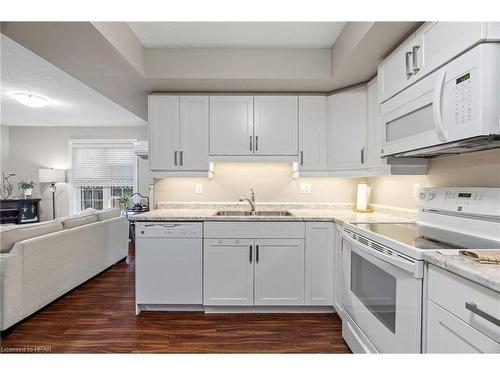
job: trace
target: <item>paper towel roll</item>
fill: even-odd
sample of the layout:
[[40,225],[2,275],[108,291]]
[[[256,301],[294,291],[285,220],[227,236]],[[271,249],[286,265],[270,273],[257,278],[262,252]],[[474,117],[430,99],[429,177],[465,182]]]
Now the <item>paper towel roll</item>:
[[364,182],[362,182],[357,185],[357,193],[355,210],[358,211],[369,211],[368,208],[368,199],[370,191],[370,187]]

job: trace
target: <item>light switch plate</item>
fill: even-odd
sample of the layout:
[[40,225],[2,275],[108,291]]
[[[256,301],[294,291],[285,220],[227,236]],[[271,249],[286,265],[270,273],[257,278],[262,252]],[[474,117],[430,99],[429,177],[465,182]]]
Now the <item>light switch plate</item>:
[[309,194],[311,190],[311,185],[308,183],[300,183],[300,193],[303,194]]
[[418,197],[421,190],[421,184],[417,183],[413,184],[413,198],[417,198]]
[[198,194],[202,194],[203,192],[203,184],[199,183],[195,184],[195,193]]

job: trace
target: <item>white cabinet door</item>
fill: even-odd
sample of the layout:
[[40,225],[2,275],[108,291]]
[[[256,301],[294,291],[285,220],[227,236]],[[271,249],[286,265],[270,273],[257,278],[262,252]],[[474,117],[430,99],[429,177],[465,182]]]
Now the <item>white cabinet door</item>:
[[378,66],[379,92],[379,101],[381,102],[385,101],[402,90],[414,81],[414,76],[412,68],[413,58],[413,48],[415,45],[415,34],[414,34],[395,50]]
[[190,170],[194,171],[207,170],[209,161],[208,160],[208,135],[209,129],[208,125],[209,117],[209,103],[208,96],[180,96],[180,133],[179,156],[179,165],[181,170]]
[[210,96],[210,155],[252,155],[254,147],[253,120],[253,96]]
[[305,271],[305,305],[326,305],[331,306],[333,302],[334,272],[334,223],[330,222],[307,222],[306,226]]
[[255,239],[256,250],[255,265],[255,305],[304,305],[304,240],[268,239]]
[[500,353],[500,343],[496,342],[457,317],[433,302],[427,299],[427,322],[426,351],[429,353]]
[[382,125],[380,109],[380,105],[378,99],[378,80],[376,76],[374,79],[367,84],[367,114],[366,155],[366,164],[371,167],[381,166],[386,164],[386,159],[381,159],[382,139]]
[[327,101],[326,96],[299,96],[299,166],[300,170],[318,171],[323,171],[327,169],[327,124],[326,120],[327,112]]
[[179,96],[153,95],[149,97],[149,164],[151,170],[178,170],[179,144]]
[[262,155],[298,155],[298,96],[254,96],[255,110],[255,154]]
[[343,282],[343,263],[342,234],[342,225],[335,225],[334,238],[334,281],[333,285],[334,289],[334,307],[337,312],[342,319],[343,317],[343,310],[342,299],[344,283]]
[[364,167],[363,161],[366,142],[366,86],[362,86],[329,96],[328,121],[328,170],[340,170],[360,168]]
[[429,22],[417,31],[415,43],[416,49],[415,75],[417,79],[426,75],[439,67],[482,40],[486,40],[486,23],[482,22]]
[[254,241],[246,239],[208,239],[204,241],[204,305],[210,306],[219,305],[230,306],[241,305],[245,305],[249,306],[253,305],[253,276],[254,264],[253,253]]

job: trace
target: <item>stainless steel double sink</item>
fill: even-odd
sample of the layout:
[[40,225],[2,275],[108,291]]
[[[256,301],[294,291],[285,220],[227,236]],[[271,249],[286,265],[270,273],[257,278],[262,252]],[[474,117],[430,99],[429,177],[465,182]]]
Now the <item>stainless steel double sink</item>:
[[284,216],[293,216],[291,212],[284,210],[267,211],[263,211],[229,210],[220,210],[215,213],[214,216],[279,216],[277,217]]

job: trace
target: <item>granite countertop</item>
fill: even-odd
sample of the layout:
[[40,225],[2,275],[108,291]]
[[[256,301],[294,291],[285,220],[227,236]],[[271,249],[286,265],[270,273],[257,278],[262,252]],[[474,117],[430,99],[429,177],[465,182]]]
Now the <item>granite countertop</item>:
[[455,252],[450,254],[443,254],[438,251],[434,251],[430,252],[424,252],[423,259],[427,262],[451,272],[476,283],[500,293],[500,265],[482,264],[466,256],[460,255]]
[[403,210],[403,212],[395,212],[384,210],[377,211],[370,213],[357,213],[352,210],[352,205],[346,204],[318,204],[278,203],[263,203],[257,204],[257,210],[289,210],[293,216],[213,216],[219,210],[249,210],[248,204],[232,203],[225,204],[217,203],[204,203],[200,204],[188,203],[159,203],[160,208],[144,213],[133,216],[128,220],[135,221],[333,221],[338,223],[349,222],[407,222],[415,220],[411,212],[405,212],[410,210]]

